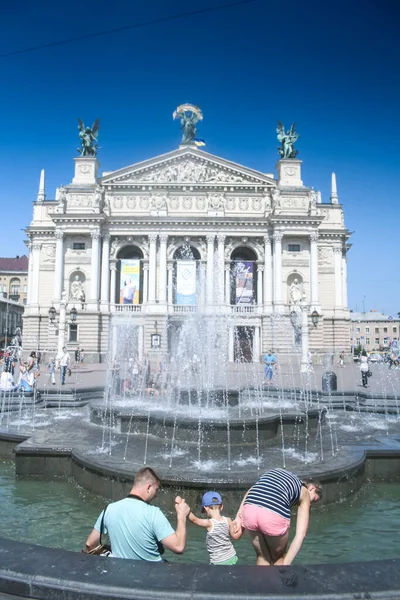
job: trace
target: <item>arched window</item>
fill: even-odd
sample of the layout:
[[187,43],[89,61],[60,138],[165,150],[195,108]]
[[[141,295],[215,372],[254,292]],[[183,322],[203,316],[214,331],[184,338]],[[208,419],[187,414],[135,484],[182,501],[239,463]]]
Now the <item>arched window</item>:
[[118,304],[142,304],[143,300],[143,253],[139,247],[135,246],[126,246],[120,250],[118,254],[117,279],[115,294],[115,302]]
[[173,256],[174,261],[173,276],[173,303],[178,305],[195,306],[197,301],[199,287],[200,267],[200,255],[197,249],[186,242],[176,250]]
[[231,296],[230,300],[232,305],[252,305],[256,303],[257,297],[257,258],[255,252],[251,249],[247,247],[239,247],[234,250],[231,255],[230,280],[230,286]]

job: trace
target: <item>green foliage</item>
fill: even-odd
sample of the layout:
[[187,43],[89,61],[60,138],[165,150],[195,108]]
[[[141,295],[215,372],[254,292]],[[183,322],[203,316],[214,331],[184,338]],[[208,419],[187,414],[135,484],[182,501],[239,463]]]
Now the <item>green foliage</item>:
[[354,355],[358,355],[357,356],[361,355],[362,351],[363,351],[363,347],[360,342],[354,350]]

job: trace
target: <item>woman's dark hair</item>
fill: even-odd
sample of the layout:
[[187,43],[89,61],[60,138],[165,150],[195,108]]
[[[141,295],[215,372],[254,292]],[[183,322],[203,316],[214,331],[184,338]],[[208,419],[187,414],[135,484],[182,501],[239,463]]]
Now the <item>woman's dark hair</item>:
[[30,353],[30,357],[36,357],[36,353],[37,352],[33,351]]
[[322,489],[322,485],[320,482],[312,480],[313,479],[305,479],[303,480],[302,481],[302,485],[308,489],[309,486],[312,485],[315,487],[315,491],[319,497],[319,499],[322,499],[323,492]]

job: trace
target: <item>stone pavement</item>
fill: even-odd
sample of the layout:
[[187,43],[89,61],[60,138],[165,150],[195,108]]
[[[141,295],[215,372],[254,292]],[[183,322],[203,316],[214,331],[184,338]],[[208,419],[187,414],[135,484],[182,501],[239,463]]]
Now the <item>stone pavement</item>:
[[[283,364],[276,367],[272,386],[286,389],[303,388],[314,390],[322,390],[322,377],[325,370],[321,365],[315,365],[309,375],[300,375],[298,366],[293,364]],[[228,371],[217,385],[226,385],[233,388],[261,386],[263,379],[263,365],[252,363],[235,363],[229,365]],[[104,387],[106,380],[107,364],[95,364],[73,367],[71,376],[66,376],[65,390],[70,389]],[[373,394],[400,396],[400,370],[388,369],[387,364],[371,364],[372,376],[369,380],[369,385],[366,391]],[[361,384],[361,373],[358,365],[350,364],[342,368],[335,366],[333,370],[336,374],[338,391],[365,391]],[[41,391],[48,388],[55,389],[60,387],[60,374],[56,372],[56,386],[51,386],[47,373],[47,368],[45,365],[41,370],[38,386]],[[190,377],[185,377],[180,373],[176,373],[176,377],[180,379],[182,387],[185,387],[185,378],[191,386]]]

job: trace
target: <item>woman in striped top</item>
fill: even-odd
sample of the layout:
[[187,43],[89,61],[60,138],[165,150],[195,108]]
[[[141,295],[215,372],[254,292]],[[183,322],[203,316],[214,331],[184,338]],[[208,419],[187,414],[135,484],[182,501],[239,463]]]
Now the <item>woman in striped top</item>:
[[[233,525],[235,532],[244,528],[251,540],[257,556],[257,565],[261,566],[278,565],[290,565],[299,551],[308,529],[310,505],[320,500],[322,496],[322,489],[320,483],[308,481],[303,481],[293,474],[283,469],[277,468],[266,472],[261,477],[247,492],[242,502]],[[286,553],[289,536],[291,508],[298,504],[296,528],[296,533]]]

